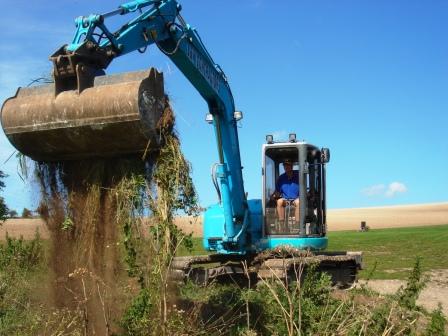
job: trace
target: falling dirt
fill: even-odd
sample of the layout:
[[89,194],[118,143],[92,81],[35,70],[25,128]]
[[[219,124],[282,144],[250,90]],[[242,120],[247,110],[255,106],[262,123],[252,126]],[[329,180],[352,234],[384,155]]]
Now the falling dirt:
[[[58,309],[69,309],[78,312],[82,315],[84,334],[91,335],[107,335],[117,331],[117,323],[126,305],[132,283],[126,275],[123,254],[123,242],[121,221],[123,214],[118,214],[120,201],[117,189],[123,186],[123,181],[133,176],[141,176],[148,182],[151,177],[151,170],[159,149],[149,147],[150,151],[145,154],[143,160],[141,155],[134,155],[110,158],[96,158],[87,160],[44,163],[36,163],[35,173],[41,190],[41,202],[38,210],[45,221],[51,237],[52,249],[50,260],[53,280],[51,304]],[[171,131],[174,119],[167,99],[166,107],[159,128]]]
[[116,309],[120,306],[112,303],[120,291],[116,279],[120,277],[122,267],[118,249],[118,228],[115,223],[116,209],[114,197],[114,189],[121,180],[133,172],[139,172],[143,169],[141,161],[137,156],[117,159],[101,159],[45,164],[37,165],[38,176],[42,186],[43,196],[39,211],[44,219],[51,234],[52,247],[51,268],[54,273],[54,303],[57,308],[82,309],[85,317],[87,334],[106,334],[107,325],[106,321],[117,318],[121,312]]

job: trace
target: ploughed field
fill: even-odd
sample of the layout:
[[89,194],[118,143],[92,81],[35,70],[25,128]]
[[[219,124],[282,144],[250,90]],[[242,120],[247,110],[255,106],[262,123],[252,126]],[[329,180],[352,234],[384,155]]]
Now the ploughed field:
[[[361,221],[366,221],[367,226],[373,229],[413,227],[439,225],[448,224],[448,203],[438,203],[436,204],[425,204],[398,206],[345,209],[329,209],[327,217],[329,231],[359,230]],[[4,239],[6,232],[13,237],[18,237],[21,235],[26,239],[33,238],[37,228],[41,234],[42,238],[48,238],[48,233],[43,222],[40,218],[26,219],[8,219],[0,229],[0,239]],[[194,237],[201,237],[202,233],[202,223],[201,218],[181,217],[176,219],[176,224],[187,233],[192,233]]]

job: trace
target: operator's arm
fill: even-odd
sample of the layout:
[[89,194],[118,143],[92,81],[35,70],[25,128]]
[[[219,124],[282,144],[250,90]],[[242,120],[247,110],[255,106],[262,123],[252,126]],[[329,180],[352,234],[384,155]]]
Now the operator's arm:
[[271,196],[271,198],[275,200],[279,198],[281,198],[282,194],[281,192],[282,184],[281,179],[282,175],[280,175],[277,179],[276,184],[275,191]]

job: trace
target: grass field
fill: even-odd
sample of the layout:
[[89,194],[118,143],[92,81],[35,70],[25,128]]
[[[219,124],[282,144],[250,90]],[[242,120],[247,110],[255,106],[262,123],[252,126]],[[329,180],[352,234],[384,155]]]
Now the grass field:
[[364,260],[364,269],[359,276],[364,279],[376,263],[376,269],[371,278],[382,279],[402,279],[406,278],[415,261],[419,255],[422,259],[423,271],[438,269],[448,269],[448,225],[434,226],[371,230],[367,232],[345,231],[329,233],[329,245],[328,250],[342,250],[363,251]]
[[[329,251],[363,251],[364,269],[360,273],[360,278],[366,278],[376,265],[375,271],[371,275],[371,279],[403,279],[407,278],[409,271],[413,266],[417,257],[421,256],[423,269],[425,271],[437,269],[448,269],[448,225],[437,226],[415,227],[371,230],[367,232],[347,231],[329,232]],[[193,254],[197,255],[206,253],[202,248],[202,238],[193,238],[193,250],[190,254],[185,248],[180,249],[178,255],[184,255]]]

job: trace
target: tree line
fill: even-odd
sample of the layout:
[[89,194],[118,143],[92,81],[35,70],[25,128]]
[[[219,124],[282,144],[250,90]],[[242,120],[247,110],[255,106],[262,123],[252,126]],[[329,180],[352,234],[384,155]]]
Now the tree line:
[[[7,218],[15,218],[19,217],[19,216],[16,210],[10,209],[9,209],[3,196],[0,193],[0,223],[4,222]],[[4,191],[5,185],[4,180],[7,176],[4,172],[0,170],[0,192]],[[24,218],[31,218],[33,215],[33,211],[30,210],[26,208],[25,207],[22,211],[21,217]]]

